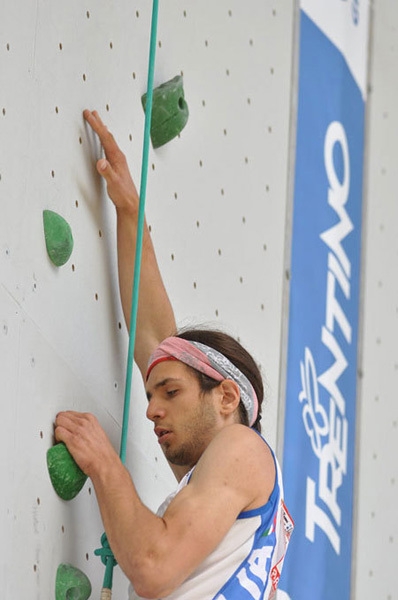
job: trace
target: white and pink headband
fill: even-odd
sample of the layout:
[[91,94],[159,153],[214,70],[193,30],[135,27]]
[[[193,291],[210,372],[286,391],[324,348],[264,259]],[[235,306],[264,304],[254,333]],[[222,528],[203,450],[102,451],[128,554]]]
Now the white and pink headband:
[[239,386],[240,392],[240,397],[247,412],[250,426],[252,426],[256,420],[258,413],[258,400],[254,389],[247,377],[226,357],[216,350],[204,344],[194,341],[190,341],[177,337],[168,337],[159,345],[151,356],[148,365],[147,380],[152,369],[160,362],[167,360],[177,360],[191,367],[217,381],[222,381],[225,379],[231,379]]

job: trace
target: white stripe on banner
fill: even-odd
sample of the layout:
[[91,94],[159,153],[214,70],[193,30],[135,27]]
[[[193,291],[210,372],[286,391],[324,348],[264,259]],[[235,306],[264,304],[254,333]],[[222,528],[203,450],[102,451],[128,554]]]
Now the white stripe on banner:
[[300,4],[302,9],[314,22],[325,35],[343,55],[354,78],[362,93],[363,98],[366,98],[367,71],[367,55],[369,20],[369,0],[301,0]]
[[356,376],[360,273],[364,132],[368,23],[368,5],[362,0],[302,0],[300,15],[299,76],[297,132],[292,241],[283,469],[286,502],[295,524],[280,584],[280,598],[288,600],[346,600],[350,598],[356,404]]

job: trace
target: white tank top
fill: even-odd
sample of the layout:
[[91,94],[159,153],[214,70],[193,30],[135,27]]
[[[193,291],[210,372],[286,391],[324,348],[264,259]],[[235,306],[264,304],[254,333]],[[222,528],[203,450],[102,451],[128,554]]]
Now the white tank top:
[[[250,511],[242,512],[218,546],[184,582],[172,593],[160,600],[271,600],[275,595],[283,564],[284,557],[293,527],[293,523],[284,505],[281,472],[274,454],[271,449],[274,458],[277,474],[273,491],[267,503],[263,506]],[[168,496],[159,508],[157,514],[162,517],[169,504],[180,490],[187,485],[192,474],[193,468],[180,482],[176,490]],[[130,585],[129,592],[129,600],[145,600],[136,594]]]

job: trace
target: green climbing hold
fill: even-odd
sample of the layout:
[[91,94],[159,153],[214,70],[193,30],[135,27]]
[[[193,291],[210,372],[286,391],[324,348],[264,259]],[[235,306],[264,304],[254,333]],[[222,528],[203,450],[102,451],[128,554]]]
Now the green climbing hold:
[[86,600],[90,597],[92,589],[90,581],[86,575],[80,570],[70,564],[64,563],[59,565],[56,576],[55,596],[56,600]]
[[70,226],[64,218],[57,213],[50,210],[44,210],[43,215],[44,229],[46,246],[48,254],[53,264],[59,267],[63,265],[68,261],[73,249],[73,238]]
[[86,482],[87,477],[77,464],[69,452],[64,443],[61,442],[50,448],[47,452],[47,466],[52,484],[58,496],[64,500],[72,500],[80,491]]
[[[178,135],[184,128],[188,120],[189,112],[187,104],[184,97],[183,80],[182,76],[176,76],[153,90],[151,125],[151,138],[153,147],[157,148],[165,144]],[[146,107],[147,94],[144,94],[141,99],[144,111]]]

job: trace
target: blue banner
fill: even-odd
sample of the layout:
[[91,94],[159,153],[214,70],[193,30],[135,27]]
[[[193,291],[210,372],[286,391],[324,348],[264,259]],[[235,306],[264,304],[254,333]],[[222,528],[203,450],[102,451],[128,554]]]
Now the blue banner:
[[343,53],[305,12],[300,12],[299,89],[291,262],[291,276],[283,467],[286,502],[295,524],[282,576],[280,598],[296,600],[346,600],[350,599],[356,412],[356,383],[361,241],[362,195],[364,141],[364,95]]

